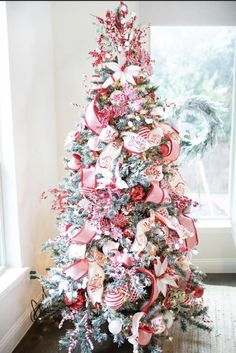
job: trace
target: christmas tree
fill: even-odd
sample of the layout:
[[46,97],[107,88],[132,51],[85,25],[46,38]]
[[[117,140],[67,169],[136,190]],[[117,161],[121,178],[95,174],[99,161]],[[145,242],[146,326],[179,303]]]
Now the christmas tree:
[[[58,236],[44,245],[44,250],[50,250],[55,266],[48,269],[48,276],[39,278],[47,294],[43,304],[48,309],[53,308],[60,313],[62,320],[60,326],[68,319],[73,325],[59,342],[71,352],[79,344],[83,353],[90,353],[96,343],[107,339],[107,333],[113,335],[113,341],[120,345],[126,341],[133,345],[134,352],[142,352],[145,345],[151,353],[161,352],[161,340],[168,338],[171,325],[178,320],[185,331],[190,324],[205,329],[210,329],[206,308],[203,301],[203,273],[193,266],[191,259],[198,240],[194,222],[189,215],[193,201],[185,195],[185,184],[180,174],[177,163],[181,151],[191,151],[190,143],[184,143],[178,131],[168,123],[168,111],[173,111],[172,118],[182,114],[183,110],[169,105],[158,97],[157,87],[151,82],[152,68],[150,56],[143,46],[147,30],[135,25],[136,18],[135,14],[128,15],[127,5],[122,2],[116,11],[107,11],[104,18],[96,17],[98,24],[97,48],[90,53],[93,60],[94,73],[88,93],[88,103],[83,119],[78,123],[76,131],[70,133],[66,141],[68,156],[65,160],[66,174],[58,188],[50,189],[53,196],[52,208],[57,214]],[[201,109],[214,117],[215,111],[205,100],[200,98],[186,100],[184,109]],[[201,147],[205,149],[214,136],[212,132]]]

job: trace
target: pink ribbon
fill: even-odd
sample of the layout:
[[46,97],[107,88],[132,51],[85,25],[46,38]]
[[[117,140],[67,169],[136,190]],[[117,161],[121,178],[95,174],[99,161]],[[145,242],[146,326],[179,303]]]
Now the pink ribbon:
[[88,193],[94,190],[96,186],[96,182],[95,167],[91,166],[88,168],[83,168],[81,171],[81,182],[79,187],[79,191],[82,193]]
[[138,334],[138,342],[140,346],[145,346],[150,342],[153,332],[152,328],[146,325],[142,325],[139,327]]
[[151,182],[151,188],[145,200],[145,202],[152,202],[158,204],[162,203],[164,199],[164,191],[161,189],[160,184],[159,182],[153,182],[155,181]]
[[168,162],[169,163],[175,161],[179,157],[180,151],[180,145],[178,141],[170,137],[167,137],[170,143],[170,148],[169,153],[165,156],[163,158],[164,162]]
[[70,276],[75,281],[80,279],[86,275],[88,271],[88,260],[86,259],[81,259],[83,260],[79,260],[69,266],[65,268],[64,267],[63,273],[67,274],[66,275],[66,276]]
[[108,90],[101,88],[96,95],[94,99],[88,106],[86,110],[85,117],[85,121],[87,126],[97,135],[99,135],[103,129],[104,128],[108,125],[108,123],[110,116],[110,111],[108,107],[106,105],[103,109],[103,111],[99,111],[97,105],[96,107],[96,102],[98,99],[99,95],[106,92]]
[[190,217],[185,214],[181,214],[178,219],[180,224],[190,232],[194,234],[194,236],[190,237],[188,237],[185,241],[186,244],[186,248],[189,250],[193,249],[198,243],[198,237],[196,228],[194,222]]
[[67,165],[69,169],[76,171],[78,171],[81,167],[81,158],[78,154],[74,153],[73,153],[71,158]]
[[145,274],[151,281],[152,285],[151,296],[150,296],[148,304],[143,307],[142,310],[146,315],[147,313],[155,300],[157,299],[159,293],[158,290],[156,278],[154,274],[150,271],[144,268],[137,268],[137,271]]
[[88,106],[86,111],[85,118],[86,123],[89,128],[97,135],[99,135],[103,128],[102,124],[101,124],[96,115],[94,109],[94,101],[92,101]]
[[88,220],[86,220],[79,232],[74,236],[71,239],[72,243],[83,244],[88,244],[96,235],[96,229],[92,226],[91,225]]

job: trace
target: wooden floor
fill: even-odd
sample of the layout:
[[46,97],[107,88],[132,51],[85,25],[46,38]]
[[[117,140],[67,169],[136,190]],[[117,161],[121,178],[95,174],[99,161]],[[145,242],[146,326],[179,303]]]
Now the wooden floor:
[[[210,335],[194,328],[188,333],[181,334],[177,327],[173,334],[174,339],[171,344],[167,343],[164,347],[164,353],[236,353],[236,339],[235,335],[236,329],[236,312],[234,308],[236,308],[236,288],[231,288],[236,286],[236,274],[210,274],[207,279],[207,299],[211,298],[208,304],[211,310],[211,314],[216,321],[217,329]],[[58,329],[58,323],[52,322],[45,322],[40,324],[35,322],[25,336],[16,348],[13,353],[55,353],[59,352],[64,353],[67,351],[59,351],[58,346],[58,341],[59,337],[63,332]],[[109,340],[104,344],[96,346],[94,353],[107,353],[112,351],[112,353],[132,353],[132,346],[128,343],[119,348]],[[221,331],[225,329],[228,323],[227,332]],[[218,292],[218,297],[214,293]],[[214,298],[219,298],[215,302]],[[74,352],[79,353],[79,349]],[[231,305],[230,300],[234,303]],[[218,326],[220,321],[221,326]],[[223,302],[225,298],[226,302]]]

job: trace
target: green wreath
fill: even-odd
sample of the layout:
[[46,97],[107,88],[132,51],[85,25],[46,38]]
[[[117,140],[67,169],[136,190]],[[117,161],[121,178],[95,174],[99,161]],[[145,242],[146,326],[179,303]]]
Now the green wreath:
[[[220,103],[212,102],[207,96],[190,96],[183,101],[176,105],[171,119],[179,131],[181,138],[181,147],[182,155],[186,158],[202,158],[205,152],[212,148],[217,141],[219,136],[222,132],[223,128],[223,123],[220,116],[223,111],[226,111]],[[189,127],[185,131],[178,126],[182,124]]]

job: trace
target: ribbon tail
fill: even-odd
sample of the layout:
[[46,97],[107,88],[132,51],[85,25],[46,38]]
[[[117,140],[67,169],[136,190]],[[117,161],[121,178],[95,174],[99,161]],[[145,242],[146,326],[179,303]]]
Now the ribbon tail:
[[145,314],[144,312],[138,312],[134,314],[132,320],[132,327],[131,329],[132,335],[128,337],[128,341],[133,345],[133,353],[135,353],[137,352],[138,344],[139,328],[139,324],[141,319]]
[[94,227],[90,224],[88,220],[86,220],[84,224],[80,230],[71,240],[73,243],[82,244],[87,244],[95,237],[97,232],[96,231],[95,227]]
[[160,184],[159,182],[153,182],[155,181],[151,182],[151,188],[145,200],[145,202],[152,202],[158,204],[162,203],[164,199],[164,191],[161,189]]
[[137,268],[137,271],[145,274],[151,280],[152,286],[151,295],[148,304],[141,310],[146,314],[149,310],[153,303],[157,298],[159,294],[159,292],[155,275],[150,271],[144,268]]
[[86,259],[81,259],[83,260],[79,260],[69,266],[65,268],[64,267],[63,273],[67,275],[65,276],[70,276],[74,281],[78,280],[82,278],[87,274],[88,270],[88,260]]
[[95,168],[92,166],[88,167],[90,168],[83,168],[81,172],[81,181],[79,187],[79,191],[84,194],[89,193],[95,189],[96,185],[96,181]]
[[179,219],[179,223],[191,233],[194,235],[192,237],[188,237],[185,241],[187,249],[190,250],[194,248],[198,243],[198,239],[197,230],[195,226],[194,221],[189,217],[187,215],[181,214],[178,219]]
[[88,277],[87,292],[90,299],[93,305],[97,303],[101,303],[102,301],[102,297],[104,289],[104,284],[103,286],[104,279],[105,277],[103,268],[99,265],[98,265],[96,261],[90,261],[89,264],[88,273]]
[[99,120],[94,110],[95,99],[91,102],[90,102],[86,110],[85,116],[85,120],[86,124],[89,128],[91,130],[97,135],[99,135],[103,128],[103,126]]

